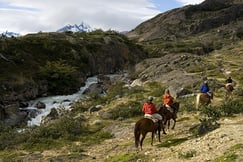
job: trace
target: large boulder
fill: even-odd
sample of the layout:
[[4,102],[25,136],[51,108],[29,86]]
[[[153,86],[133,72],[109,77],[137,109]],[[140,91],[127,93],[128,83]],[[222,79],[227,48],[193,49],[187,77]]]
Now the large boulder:
[[52,120],[53,120],[57,119],[59,115],[58,116],[58,111],[54,108],[52,108],[49,114],[42,119],[41,123],[44,124],[50,122]]
[[45,109],[46,107],[45,103],[44,103],[40,101],[38,101],[35,106],[36,108],[41,109]]
[[21,124],[21,123],[26,121],[27,113],[23,111],[20,111],[18,107],[20,106],[17,104],[10,104],[12,105],[8,105],[4,107],[4,123],[7,125],[12,126],[16,125]]

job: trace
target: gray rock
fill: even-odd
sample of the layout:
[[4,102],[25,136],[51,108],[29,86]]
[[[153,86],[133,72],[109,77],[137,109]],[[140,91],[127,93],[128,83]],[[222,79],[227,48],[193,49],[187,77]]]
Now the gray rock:
[[102,109],[102,106],[100,105],[95,105],[97,106],[93,106],[89,108],[89,112],[90,114],[94,112],[98,111]]
[[101,118],[106,119],[111,119],[112,118],[112,114],[109,112],[104,112],[101,116]]
[[36,108],[41,109],[45,109],[46,107],[46,106],[43,102],[39,101],[38,101],[35,106]]

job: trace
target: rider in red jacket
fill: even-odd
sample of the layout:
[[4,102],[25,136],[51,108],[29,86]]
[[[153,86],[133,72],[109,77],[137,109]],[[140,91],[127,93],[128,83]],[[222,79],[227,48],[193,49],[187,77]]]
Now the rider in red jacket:
[[151,96],[150,96],[149,95],[148,100],[146,103],[144,103],[142,110],[144,112],[145,116],[148,115],[152,116],[154,118],[160,120],[162,120],[162,116],[161,115],[157,113],[157,110],[155,106],[152,102],[153,101],[153,97]]
[[174,113],[173,102],[174,104],[174,99],[171,95],[169,89],[167,89],[166,88],[165,93],[162,97],[162,101],[164,105],[165,105],[167,109],[173,113]]
[[157,112],[155,105],[151,102],[148,102],[144,103],[142,111],[145,113],[143,114],[150,114],[151,115]]

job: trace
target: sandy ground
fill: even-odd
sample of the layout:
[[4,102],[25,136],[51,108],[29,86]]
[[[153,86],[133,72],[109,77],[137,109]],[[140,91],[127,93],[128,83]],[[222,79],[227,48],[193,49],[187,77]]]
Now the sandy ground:
[[[142,158],[137,161],[176,162],[188,161],[193,162],[202,162],[211,161],[221,156],[226,152],[228,152],[231,147],[237,144],[243,144],[243,114],[235,116],[237,117],[224,118],[219,121],[220,127],[209,133],[203,136],[195,138],[191,136],[189,130],[192,126],[197,124],[190,120],[178,121],[175,130],[167,130],[167,135],[162,135],[162,143],[165,139],[164,136],[172,136],[175,138],[186,138],[189,139],[179,145],[168,147],[170,148],[162,147],[158,147],[160,143],[156,139],[153,146],[150,145],[151,135],[149,134],[147,135],[143,146],[143,150],[138,152],[138,157],[140,154]],[[133,130],[135,122],[129,123],[122,123],[113,126],[111,130],[115,137],[111,139],[107,140],[100,144],[87,148],[85,154],[89,156],[81,161],[105,161],[108,157],[112,157],[121,154],[136,154],[136,150],[134,144]],[[237,162],[243,161],[243,148],[236,150],[236,154],[238,155]],[[187,154],[193,154],[193,157],[188,158],[184,158],[181,156]],[[186,116],[181,116],[182,118]],[[178,120],[181,118],[179,116]],[[142,157],[142,155],[146,157]]]

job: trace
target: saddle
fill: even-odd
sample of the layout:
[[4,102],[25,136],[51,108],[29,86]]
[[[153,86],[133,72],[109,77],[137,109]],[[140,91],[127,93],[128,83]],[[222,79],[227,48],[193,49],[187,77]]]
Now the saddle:
[[174,108],[173,107],[168,105],[164,105],[166,109],[172,113],[174,113]]
[[234,89],[233,84],[231,83],[227,83],[225,86],[225,88],[230,90],[233,91]]
[[149,114],[145,114],[144,117],[145,118],[152,120],[154,123],[157,123],[158,121],[159,120],[153,117],[153,116]]
[[211,96],[211,93],[209,92],[207,93],[200,93],[200,97],[209,98],[210,100]]

